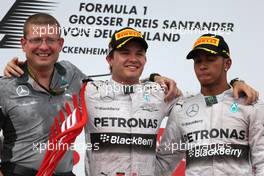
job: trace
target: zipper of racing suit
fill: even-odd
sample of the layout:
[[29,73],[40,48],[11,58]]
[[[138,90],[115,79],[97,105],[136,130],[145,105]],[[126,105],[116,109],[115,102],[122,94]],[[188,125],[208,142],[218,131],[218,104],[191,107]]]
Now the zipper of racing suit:
[[[130,171],[129,175],[132,175],[133,167],[133,160],[134,162],[133,153],[133,146],[131,143],[130,148],[130,160],[131,158],[130,163],[131,161],[130,165],[131,164],[130,170],[129,173]],[[129,100],[130,104],[129,109],[129,118],[133,117],[132,116],[133,108],[133,100],[131,94],[126,95],[129,96]],[[132,140],[132,135],[133,129],[134,128],[130,127],[130,137]]]
[[[217,126],[219,122],[223,122],[221,121],[223,120],[217,118],[222,118],[223,114],[224,99],[225,95],[224,93],[221,94],[216,96],[217,98],[217,102],[218,100],[217,104],[215,104],[211,107],[210,122],[210,130],[212,130],[212,126],[213,120],[216,120],[215,124],[216,122]],[[212,161],[212,176],[215,176],[215,169],[214,164],[215,159],[214,157],[216,156],[213,156]],[[210,138],[210,142],[212,145],[212,141],[214,142],[216,141]],[[219,113],[218,113],[217,109],[220,109]],[[222,123],[220,125],[222,129]],[[217,146],[219,145],[215,145],[213,142],[213,145]],[[214,115],[215,114],[217,115]]]
[[[210,110],[210,127],[209,131],[213,130],[212,129],[213,116],[214,112],[214,106],[213,104],[210,108],[209,106]],[[214,155],[211,162],[212,162],[212,176],[214,176]],[[210,138],[210,146],[212,146],[212,138]],[[210,148],[211,150],[211,147]]]

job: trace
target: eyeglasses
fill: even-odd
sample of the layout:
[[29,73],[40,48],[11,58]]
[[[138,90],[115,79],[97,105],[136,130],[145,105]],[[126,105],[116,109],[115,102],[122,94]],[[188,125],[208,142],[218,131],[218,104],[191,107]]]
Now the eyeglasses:
[[53,45],[57,43],[57,41],[61,38],[44,38],[46,39],[38,37],[37,38],[27,39],[25,40],[28,40],[31,44],[36,45],[40,45],[44,42],[42,41],[45,41],[47,45]]

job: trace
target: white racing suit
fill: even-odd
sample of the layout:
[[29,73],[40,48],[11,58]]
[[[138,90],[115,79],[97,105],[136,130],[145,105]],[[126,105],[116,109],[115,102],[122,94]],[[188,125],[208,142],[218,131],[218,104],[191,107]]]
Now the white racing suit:
[[155,161],[156,137],[162,120],[168,113],[174,102],[168,103],[164,103],[164,93],[159,85],[156,83],[151,82],[142,84],[133,85],[133,94],[123,90],[123,85],[117,83],[112,80],[104,82],[98,81],[88,82],[85,93],[86,103],[88,111],[89,117],[88,123],[85,128],[86,140],[87,145],[92,144],[93,148],[92,150],[86,150],[85,172],[87,176],[153,176],[155,169]]
[[173,108],[169,117],[166,128],[159,147],[157,151],[157,166],[156,175],[170,176],[179,162],[185,153],[186,157],[186,176],[254,176],[264,176],[264,106],[263,102],[252,105],[243,105],[244,99],[235,100],[232,96],[232,90],[230,89],[215,97],[217,101],[213,101],[212,105],[206,105],[205,97],[201,94],[184,99]]

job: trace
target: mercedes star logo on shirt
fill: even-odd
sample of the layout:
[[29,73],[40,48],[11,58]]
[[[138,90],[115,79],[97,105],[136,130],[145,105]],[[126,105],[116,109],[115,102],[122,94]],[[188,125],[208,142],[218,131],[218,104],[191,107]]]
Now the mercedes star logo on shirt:
[[199,110],[199,108],[198,104],[193,104],[189,106],[186,112],[186,114],[190,117],[192,117],[198,114]]
[[16,92],[19,96],[25,96],[29,95],[29,91],[28,87],[25,86],[25,85],[21,85],[17,87]]

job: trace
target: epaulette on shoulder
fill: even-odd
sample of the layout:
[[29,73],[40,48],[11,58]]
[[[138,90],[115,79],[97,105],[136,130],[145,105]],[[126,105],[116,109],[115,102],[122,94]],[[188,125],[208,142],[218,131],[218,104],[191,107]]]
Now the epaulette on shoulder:
[[81,81],[84,83],[93,81],[93,79],[89,77],[86,78]]
[[188,101],[198,95],[192,92],[185,92],[183,95],[183,99],[184,101]]
[[141,83],[143,86],[153,90],[161,89],[161,87],[158,83],[149,81],[148,81]]
[[98,77],[110,76],[111,74],[112,73],[108,73],[106,74],[92,75],[86,76],[88,77],[82,80],[84,82],[88,82],[93,81],[93,78]]
[[100,88],[104,87],[106,83],[104,82],[106,81],[98,80],[90,80],[87,79],[83,80],[84,85],[86,82],[87,84],[87,90],[91,91],[95,90],[99,90]]
[[181,106],[182,107],[185,102],[184,100],[184,96],[183,98],[182,96],[178,98],[175,104],[177,106]]
[[10,85],[8,84],[13,84],[14,81],[16,81],[16,77],[12,77],[2,76],[0,78],[1,82],[0,83],[1,87],[4,86],[4,87],[8,87]]
[[143,85],[153,85],[153,82],[155,85],[155,82],[147,81],[143,82],[140,83]]
[[18,78],[14,76],[10,77],[4,76],[0,76],[0,79],[3,80],[4,80],[8,81],[13,80]]
[[141,84],[143,84],[143,90],[146,92],[153,94],[155,96],[163,96],[164,92],[160,85],[158,83],[152,82],[146,82]]
[[102,87],[108,84],[109,82],[108,81],[98,80],[91,80],[93,81],[89,81],[89,85],[90,84],[97,88],[98,89],[100,87]]

